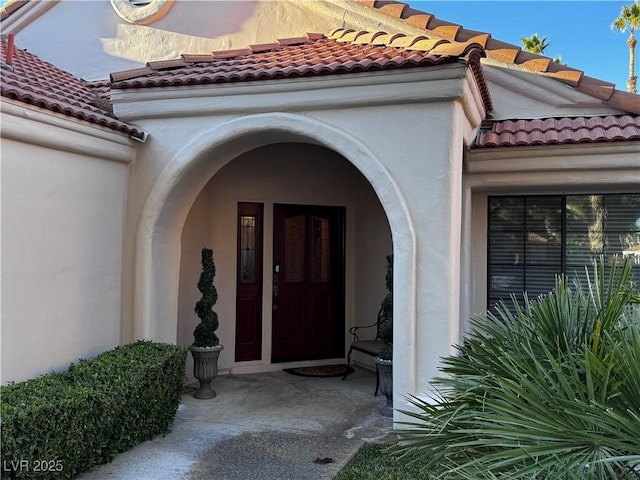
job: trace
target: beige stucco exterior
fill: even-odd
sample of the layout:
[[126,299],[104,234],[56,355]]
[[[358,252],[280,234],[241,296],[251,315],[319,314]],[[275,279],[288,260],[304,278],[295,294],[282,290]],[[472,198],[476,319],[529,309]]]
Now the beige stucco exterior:
[[[450,353],[460,334],[460,257],[462,190],[462,151],[484,114],[475,82],[463,63],[424,71],[350,75],[263,83],[258,93],[251,84],[154,91],[124,91],[113,94],[116,114],[153,133],[134,165],[129,192],[126,250],[134,261],[124,261],[131,268],[125,272],[125,292],[135,292],[124,305],[123,341],[145,337],[172,342],[186,337],[190,322],[178,323],[183,314],[193,319],[189,306],[194,297],[193,285],[178,289],[187,271],[181,271],[186,241],[193,242],[205,197],[220,198],[223,213],[214,225],[235,214],[228,206],[241,198],[224,196],[225,189],[212,188],[228,168],[242,180],[241,156],[255,149],[284,142],[319,145],[328,159],[339,157],[340,181],[327,181],[327,189],[314,192],[312,198],[302,182],[300,192],[291,189],[281,201],[301,203],[332,197],[331,204],[339,200],[353,217],[357,188],[380,200],[367,202],[367,208],[384,212],[389,226],[378,225],[383,239],[391,236],[394,256],[394,341],[397,346],[393,360],[400,366],[394,376],[395,391],[419,394],[428,391],[427,380],[436,374],[440,356]],[[218,244],[221,283],[219,312],[223,320],[233,314],[234,240],[224,239],[229,223],[210,239]],[[347,286],[347,326],[369,322],[384,293],[380,284],[372,290],[380,292],[378,296],[356,295],[356,287]],[[374,260],[354,253],[348,261],[348,286],[357,283]],[[388,246],[388,240],[371,251],[377,254],[380,283]],[[292,174],[277,167],[286,157],[271,161],[274,175],[286,178]],[[222,342],[232,340],[233,319],[221,329]],[[261,363],[250,365],[252,371],[275,369],[266,356]],[[318,180],[337,171],[316,165]],[[416,148],[415,138],[431,137],[428,148]],[[248,369],[234,364],[229,356],[222,365],[235,370]],[[257,191],[267,204],[274,190]],[[266,301],[264,323],[268,333],[270,304]],[[191,273],[199,250],[189,252]],[[355,225],[350,223],[348,230],[356,243]],[[409,95],[413,102],[403,104],[399,95]],[[273,271],[266,254],[264,272]],[[352,192],[344,188],[357,177]],[[244,188],[252,192],[250,176]],[[186,295],[182,308],[178,291]],[[265,274],[265,290],[271,284]],[[234,187],[236,197],[243,190]]]
[[93,356],[120,343],[121,335],[122,283],[122,246],[129,165],[135,155],[134,143],[125,136],[78,122],[3,99],[1,123],[2,149],[1,199],[2,205],[2,281],[1,328],[2,382],[24,380],[50,371],[66,368],[70,362]]
[[[117,345],[142,338],[185,345],[191,344],[201,248],[212,247],[217,268],[219,335],[225,348],[220,358],[221,373],[265,372],[291,365],[271,363],[272,214],[275,203],[338,205],[346,208],[346,328],[373,322],[384,293],[385,255],[394,252],[394,389],[397,408],[405,408],[404,394],[429,395],[429,380],[438,373],[441,357],[452,352],[468,325],[468,316],[486,309],[486,198],[494,193],[640,192],[638,142],[470,150],[470,145],[486,113],[474,75],[463,61],[453,64],[416,69],[200,86],[113,90],[111,97],[117,117],[149,132],[143,145],[121,134],[2,98],[2,382],[25,379]],[[109,1],[63,2],[35,2],[7,25],[18,33],[17,44],[84,78],[105,78],[108,72],[134,67],[140,62],[228,48],[340,27],[415,33],[411,27],[371,9],[346,1],[228,2],[159,2],[152,22],[140,25],[118,16]],[[265,205],[262,360],[234,362],[237,202],[259,202]],[[493,101],[495,119],[614,114],[621,113],[556,81],[495,65],[483,66]],[[26,362],[23,347],[37,352]]]
[[19,46],[86,80],[108,79],[109,73],[137,67],[151,61],[178,58],[184,53],[209,53],[216,50],[243,48],[253,44],[270,43],[282,38],[299,37],[309,33],[325,33],[338,28],[349,28],[375,31],[393,25],[396,31],[416,31],[407,25],[347,0],[311,1],[307,0],[203,1],[175,0],[153,0],[150,5],[138,7],[130,5],[126,0],[55,0],[44,2],[31,2],[2,23],[3,33],[14,33]]

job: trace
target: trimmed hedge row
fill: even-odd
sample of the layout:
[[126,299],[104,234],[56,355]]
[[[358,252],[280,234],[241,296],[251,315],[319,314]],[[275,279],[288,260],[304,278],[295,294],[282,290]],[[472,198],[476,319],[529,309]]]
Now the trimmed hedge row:
[[175,417],[181,398],[187,349],[179,346],[139,341],[106,352],[94,358],[71,364],[68,370],[1,387],[1,438],[2,478],[29,478],[68,479],[93,466],[110,461],[118,454],[155,435],[169,431]]

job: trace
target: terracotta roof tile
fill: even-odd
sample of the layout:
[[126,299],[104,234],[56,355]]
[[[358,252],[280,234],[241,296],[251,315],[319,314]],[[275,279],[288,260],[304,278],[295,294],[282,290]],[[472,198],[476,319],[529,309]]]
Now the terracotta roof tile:
[[405,37],[405,35],[400,33],[392,34],[387,34],[381,31],[382,35],[376,36],[372,43],[374,45],[387,45],[391,43],[397,39]]
[[385,32],[377,31],[378,32],[368,33],[358,36],[358,38],[352,43],[357,44],[375,44],[375,39],[381,36],[385,35]]
[[108,93],[108,84],[99,82],[85,83],[71,74],[58,68],[23,50],[15,48],[12,64],[6,65],[8,44],[7,39],[2,39],[0,55],[2,80],[0,84],[0,92],[2,96],[92,123],[129,134],[138,138],[144,138],[145,134],[142,130],[120,121],[113,116]]
[[4,20],[10,16],[15,12],[28,3],[29,0],[13,0],[15,1],[10,1],[5,4],[0,10],[0,20]]
[[310,34],[303,38],[284,39],[275,44],[258,45],[245,49],[216,52],[211,55],[184,55],[177,61],[153,62],[142,68],[111,74],[112,88],[117,89],[194,85],[279,79],[405,68],[430,66],[466,60],[476,77],[486,109],[490,111],[493,107],[479,61],[484,54],[481,45],[474,42],[451,42],[441,39],[432,40],[423,35],[415,36],[338,29],[329,33],[329,38],[316,34]]
[[415,27],[422,29],[426,29],[430,21],[434,16],[430,14],[421,14],[417,15],[414,15],[407,19],[407,23]]
[[534,58],[523,62],[522,65],[525,69],[536,72],[546,72],[548,68],[550,63],[552,60],[548,58]]
[[254,53],[249,47],[244,49],[238,49],[219,51],[213,51],[213,55],[214,59],[226,59],[240,57],[245,57]]
[[177,68],[182,67],[186,65],[184,58],[180,58],[176,59],[160,61],[148,62],[147,66],[155,70],[161,70],[166,69]]
[[362,31],[352,31],[342,36],[337,40],[340,42],[355,42],[359,36],[365,35],[369,33],[370,32]]
[[482,39],[472,40],[485,48],[486,56],[498,62],[516,66],[524,70],[550,77],[567,84],[586,94],[595,96],[611,107],[640,115],[640,96],[621,95],[617,93],[626,93],[611,87],[611,83],[583,76],[583,72],[553,62],[547,57],[523,52],[519,46],[500,41],[492,38],[489,33],[475,31],[464,28],[457,24],[440,19],[430,13],[414,9],[399,1],[356,0],[358,3],[400,20],[423,31],[431,39],[441,38],[454,42],[463,42],[470,41],[471,37],[482,35]]
[[588,143],[640,140],[640,116],[624,115],[617,116],[533,119],[529,120],[509,120],[494,122],[489,130],[481,130],[475,141],[474,148],[523,146]]
[[377,2],[383,4],[379,8],[382,12],[390,16],[397,18],[401,18],[403,12],[407,6],[406,4],[393,2]]
[[[389,46],[406,49],[406,48],[410,47],[416,43],[423,40],[430,40],[425,36],[402,36],[394,39],[389,45]],[[426,51],[430,50],[428,47]]]
[[445,40],[441,39],[422,39],[424,40],[419,40],[411,45],[408,49],[413,50],[430,51],[444,43],[449,43]]
[[298,45],[303,44],[310,40],[308,36],[303,36],[305,37],[299,37],[280,39],[277,40],[279,44],[286,46]]
[[184,54],[180,56],[185,63],[191,63],[208,62],[213,61],[213,54]]
[[123,71],[111,73],[110,76],[112,82],[125,80],[130,78],[134,78],[145,75],[151,74],[156,71],[152,67],[147,65],[147,66],[139,68]]

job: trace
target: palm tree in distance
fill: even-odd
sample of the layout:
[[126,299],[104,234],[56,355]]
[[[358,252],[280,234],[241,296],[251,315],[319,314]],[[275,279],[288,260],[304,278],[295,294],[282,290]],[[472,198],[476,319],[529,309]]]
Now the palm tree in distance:
[[627,81],[627,91],[633,93],[637,93],[636,87],[635,64],[635,49],[637,42],[635,36],[635,32],[640,29],[640,6],[638,0],[634,0],[634,4],[627,6],[623,6],[620,16],[613,21],[612,25],[612,29],[616,30],[622,33],[630,33],[627,42],[630,52],[629,69],[629,78]]
[[521,37],[522,45],[523,49],[528,52],[536,54],[544,54],[545,50],[551,45],[547,41],[547,37],[540,38],[540,37],[536,32],[530,37]]

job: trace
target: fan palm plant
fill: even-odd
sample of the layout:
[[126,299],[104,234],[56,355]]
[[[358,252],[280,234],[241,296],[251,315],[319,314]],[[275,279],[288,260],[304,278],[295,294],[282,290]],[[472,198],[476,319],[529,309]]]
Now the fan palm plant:
[[563,277],[558,277],[554,291],[520,307],[514,302],[515,312],[502,304],[496,311],[473,319],[473,331],[459,348],[459,355],[444,358],[442,371],[447,375],[435,380],[436,402],[431,403],[416,397],[409,398],[416,410],[402,412],[411,417],[398,432],[400,440],[391,450],[419,459],[435,478],[460,479],[640,479],[640,294],[630,280],[632,262],[621,263],[614,258],[610,266],[602,259],[593,268],[587,286],[570,288]]
[[531,37],[523,37],[521,38],[523,49],[528,52],[536,54],[544,54],[545,50],[551,45],[547,41],[547,37],[541,38],[538,33],[534,33]]
[[634,33],[640,29],[640,6],[637,0],[635,0],[633,4],[628,6],[623,6],[619,17],[614,20],[612,24],[612,29],[616,30],[622,33],[629,33],[629,37],[627,43],[630,52],[629,67],[629,78],[627,81],[627,90],[632,93],[637,92],[636,84],[637,78],[635,74],[635,49],[637,42]]

